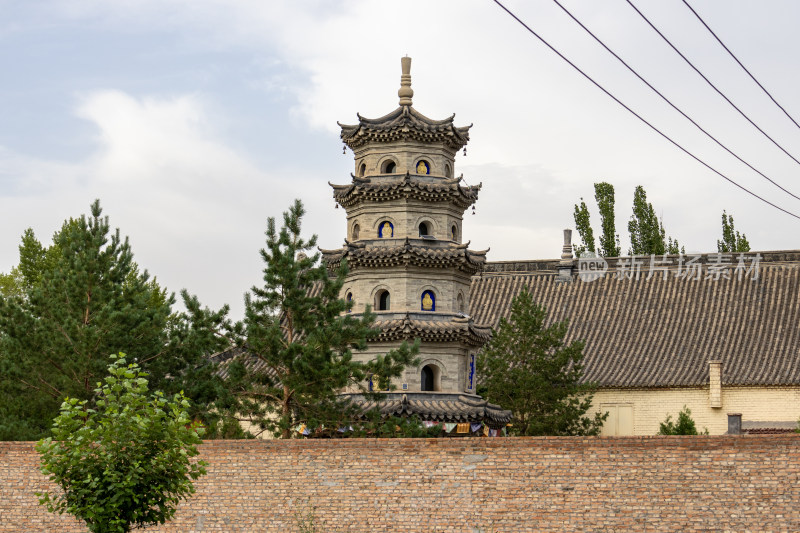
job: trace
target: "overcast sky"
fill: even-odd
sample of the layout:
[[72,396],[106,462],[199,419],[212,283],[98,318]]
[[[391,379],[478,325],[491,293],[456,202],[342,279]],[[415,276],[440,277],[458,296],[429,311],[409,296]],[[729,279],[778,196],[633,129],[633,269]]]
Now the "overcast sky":
[[[797,249],[800,222],[741,192],[658,136],[572,69],[489,0],[417,1],[107,0],[0,1],[0,273],[18,263],[17,245],[28,226],[46,243],[64,219],[85,213],[98,197],[113,226],[129,237],[137,262],[173,292],[185,287],[212,308],[229,302],[236,318],[242,315],[242,294],[260,280],[260,249],[267,217],[278,216],[298,197],[306,204],[305,230],[318,234],[321,248],[338,248],[345,234],[345,211],[335,209],[328,181],[346,184],[353,169],[352,153],[343,154],[337,122],[356,123],[356,112],[374,119],[396,109],[401,55],[411,55],[415,109],[436,120],[456,113],[456,125],[474,124],[466,156],[458,155],[455,169],[469,184],[484,183],[475,215],[465,215],[464,235],[477,250],[490,247],[489,260],[556,258],[561,254],[561,229],[573,226],[573,206],[583,195],[596,217],[592,183],[605,179],[617,187],[617,228],[625,251],[634,186],[643,184],[666,228],[689,251],[715,252],[723,208],[735,217],[736,228],[746,233],[754,250]],[[800,197],[800,166],[772,145],[700,80],[624,0],[562,0],[568,9],[676,104],[748,162]],[[700,134],[604,51],[550,0],[506,0],[506,5],[563,53],[640,114],[723,173],[784,208],[800,215],[800,202],[766,182]],[[800,122],[799,2],[690,1],[695,9],[785,108]],[[634,1],[637,6],[716,84],[763,129],[800,160],[800,130],[753,84],[680,0]]]

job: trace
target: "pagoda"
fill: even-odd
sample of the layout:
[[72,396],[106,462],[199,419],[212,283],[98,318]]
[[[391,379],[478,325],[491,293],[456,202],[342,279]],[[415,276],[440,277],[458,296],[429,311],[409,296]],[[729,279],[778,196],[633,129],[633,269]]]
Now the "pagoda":
[[[353,303],[351,313],[363,313],[367,305],[375,311],[378,335],[369,340],[369,349],[354,356],[367,360],[397,347],[404,341],[420,340],[419,366],[407,368],[391,392],[385,392],[379,407],[383,414],[418,415],[423,421],[480,424],[496,429],[508,423],[511,413],[487,402],[476,394],[477,351],[490,339],[491,329],[475,324],[468,314],[471,278],[482,271],[487,251],[471,251],[463,241],[462,226],[464,212],[477,201],[481,185],[467,186],[454,176],[455,154],[468,143],[470,126],[454,126],[454,115],[444,120],[432,120],[413,108],[410,70],[411,58],[401,58],[402,73],[398,108],[381,118],[369,119],[358,115],[358,125],[340,125],[342,142],[354,153],[355,169],[350,184],[332,185],[334,198],[347,214],[347,236],[342,249],[321,251],[330,269],[335,269],[346,259],[349,270],[340,295]],[[354,393],[353,400],[374,408],[367,399]]]

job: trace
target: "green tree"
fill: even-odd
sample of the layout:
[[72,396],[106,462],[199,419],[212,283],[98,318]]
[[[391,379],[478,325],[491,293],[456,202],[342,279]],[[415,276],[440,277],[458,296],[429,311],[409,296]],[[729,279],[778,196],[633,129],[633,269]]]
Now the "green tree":
[[586,252],[597,253],[603,257],[618,257],[621,251],[618,234],[616,233],[614,208],[615,202],[615,192],[612,184],[605,182],[594,183],[595,196],[601,220],[601,233],[599,239],[599,248],[595,247],[594,231],[591,226],[588,208],[582,198],[580,205],[575,205],[574,216],[576,227],[582,241],[581,245],[576,246],[576,253],[579,257],[586,254]]
[[592,255],[596,253],[596,248],[594,234],[591,224],[589,211],[585,202],[582,197],[579,205],[575,204],[574,211],[574,219],[578,233],[581,239],[582,245],[575,245],[575,252],[578,257],[582,257],[588,255]]
[[750,245],[745,235],[735,231],[734,225],[734,221],[732,216],[727,215],[726,211],[723,211],[722,218],[722,240],[717,241],[718,252],[722,253],[725,252],[746,252],[750,251]]
[[378,390],[390,388],[392,378],[399,376],[407,365],[416,363],[417,344],[410,347],[404,344],[398,349],[365,363],[353,361],[353,350],[365,349],[367,337],[376,333],[371,327],[375,317],[368,308],[361,316],[345,313],[353,305],[339,297],[346,272],[344,264],[332,279],[325,265],[319,262],[319,254],[307,255],[316,246],[316,235],[306,241],[301,236],[301,220],[305,210],[298,199],[283,217],[283,227],[277,231],[274,217],[268,219],[266,247],[260,251],[264,262],[263,287],[252,287],[252,294],[245,297],[245,344],[249,357],[236,359],[229,365],[227,386],[237,400],[231,407],[232,411],[261,430],[272,432],[276,437],[291,438],[293,426],[304,424],[310,428],[336,428],[352,423],[357,416],[354,405],[339,395],[346,388],[356,388],[365,393],[363,385],[369,376],[378,376]]
[[24,279],[18,267],[13,267],[8,274],[4,274],[0,273],[0,297],[23,297],[25,293],[24,290]]
[[566,320],[546,326],[546,309],[535,303],[530,293],[524,291],[512,300],[510,319],[502,319],[492,339],[482,350],[479,357],[479,370],[489,400],[511,410],[514,416],[513,430],[520,435],[595,435],[599,433],[608,414],[596,413],[592,416],[585,416],[591,407],[594,386],[580,382],[583,374],[583,343],[578,340],[566,345],[564,339],[568,324]]
[[[112,233],[97,200],[91,207],[91,216],[68,220],[54,236],[52,246],[44,247],[30,230],[25,232],[20,247],[19,282],[17,294],[0,294],[0,427],[0,440],[34,440],[46,435],[64,397],[88,400],[93,392],[93,385],[105,372],[107,354],[127,349],[130,357],[139,362],[150,372],[153,385],[169,395],[182,389],[193,390],[200,386],[199,376],[206,375],[221,390],[221,381],[203,365],[203,354],[221,350],[229,344],[224,335],[226,307],[216,313],[196,305],[186,313],[172,313],[174,298],[137,266],[127,240],[120,237],[119,229]],[[208,322],[214,322],[213,340],[207,332]],[[198,409],[205,407],[205,397],[200,400]]]
[[633,213],[628,224],[631,243],[631,255],[662,255],[666,253],[674,254],[683,253],[677,239],[667,238],[662,222],[658,218],[651,203],[647,202],[646,192],[642,186],[637,186],[634,193],[633,208]]
[[594,183],[595,191],[595,197],[600,215],[601,219],[601,235],[599,239],[600,247],[600,255],[604,257],[616,257],[620,256],[621,250],[618,234],[616,232],[614,207],[615,203],[615,194],[613,185],[606,182]]
[[[679,413],[677,423],[673,422],[671,415],[667,415],[666,419],[660,424],[659,435],[698,435],[695,423],[691,416],[691,410],[685,405]],[[708,431],[706,428],[703,433],[708,435]]]
[[196,445],[201,443],[202,428],[188,417],[189,401],[180,393],[169,399],[159,392],[149,394],[147,375],[136,363],[126,364],[125,354],[112,357],[104,383],[96,383],[94,408],[85,400],[66,398],[53,425],[52,436],[38,442],[36,449],[42,456],[41,472],[60,487],[60,491],[36,493],[50,512],[68,513],[85,522],[93,533],[127,532],[134,528],[164,523],[174,516],[178,503],[195,492],[193,481],[205,473],[205,462],[192,460],[198,453]]

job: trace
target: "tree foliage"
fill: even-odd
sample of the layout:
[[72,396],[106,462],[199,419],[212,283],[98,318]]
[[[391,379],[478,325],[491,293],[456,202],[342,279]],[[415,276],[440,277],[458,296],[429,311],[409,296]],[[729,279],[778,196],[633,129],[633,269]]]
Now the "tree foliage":
[[[691,416],[691,410],[685,405],[679,413],[677,423],[672,421],[671,415],[667,415],[666,419],[660,424],[659,435],[698,435],[695,423]],[[703,433],[708,434],[707,428]]]
[[93,533],[127,532],[134,528],[163,523],[172,518],[179,502],[194,493],[193,481],[205,473],[205,462],[192,460],[198,453],[196,447],[201,441],[202,426],[192,422],[188,415],[189,401],[180,393],[169,399],[159,392],[149,394],[147,375],[136,363],[126,364],[125,355],[113,356],[103,383],[96,383],[94,408],[86,401],[68,397],[61,406],[60,413],[53,423],[52,436],[40,441],[35,449],[42,455],[41,472],[60,487],[59,491],[37,493],[50,512],[68,513],[85,522]]
[[596,201],[601,219],[601,234],[599,238],[600,247],[599,252],[602,257],[619,257],[621,253],[621,249],[619,241],[619,237],[616,232],[614,207],[615,203],[615,194],[613,185],[606,182],[594,183]]
[[728,252],[746,252],[750,251],[750,245],[745,235],[735,230],[734,225],[734,221],[732,216],[727,215],[726,211],[723,211],[722,218],[722,240],[717,240],[717,248],[719,253]]
[[227,386],[236,398],[230,409],[259,431],[268,431],[280,438],[291,438],[293,426],[303,424],[310,428],[336,428],[351,424],[356,416],[353,405],[339,395],[345,389],[356,389],[365,393],[363,385],[369,376],[375,376],[380,390],[390,389],[392,378],[399,376],[407,365],[416,363],[417,346],[406,345],[368,362],[353,361],[353,351],[365,349],[367,337],[376,333],[371,328],[375,316],[368,307],[362,315],[347,314],[352,305],[339,297],[346,272],[344,264],[333,279],[320,261],[318,252],[307,256],[316,246],[316,235],[305,241],[301,236],[301,220],[305,210],[298,199],[283,216],[283,225],[278,231],[274,218],[268,218],[265,248],[260,251],[264,263],[262,287],[254,287],[245,300],[245,346],[250,358],[239,358],[229,364]]
[[93,393],[93,384],[104,374],[108,354],[126,350],[132,360],[139,361],[150,373],[152,386],[169,394],[185,389],[198,404],[196,415],[200,416],[208,396],[222,393],[221,382],[204,362],[204,355],[228,346],[225,331],[232,326],[226,318],[227,308],[216,312],[203,308],[187,292],[183,294],[187,312],[172,313],[174,298],[134,262],[128,240],[111,231],[107,217],[103,217],[98,200],[91,205],[91,215],[68,220],[54,236],[52,246],[44,247],[29,229],[22,237],[17,290],[0,293],[0,419],[0,440],[34,440],[46,435],[64,397],[88,400]]
[[520,435],[595,435],[599,433],[608,414],[597,413],[593,416],[585,416],[591,406],[594,389],[592,385],[581,383],[583,372],[583,344],[580,340],[567,344],[563,341],[568,326],[567,320],[546,325],[546,309],[535,303],[531,294],[525,291],[513,299],[509,320],[502,319],[491,341],[484,347],[479,357],[479,369],[489,400],[511,410],[514,416],[513,430]]
[[582,244],[575,246],[575,254],[579,257],[596,254],[596,248],[594,234],[591,224],[589,211],[585,202],[582,197],[579,205],[575,205],[574,210],[574,219],[578,233],[581,239]]
[[646,192],[642,186],[637,186],[634,193],[633,212],[628,225],[631,243],[631,255],[662,255],[666,253],[673,254],[682,253],[678,241],[666,236],[662,221],[656,215],[652,203],[647,202]]

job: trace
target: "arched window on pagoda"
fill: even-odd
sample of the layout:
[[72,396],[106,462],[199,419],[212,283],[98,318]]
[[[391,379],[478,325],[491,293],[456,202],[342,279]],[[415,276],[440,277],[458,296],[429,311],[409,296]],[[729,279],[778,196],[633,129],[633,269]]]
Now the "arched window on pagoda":
[[348,307],[347,311],[349,314],[352,310],[352,305],[353,299],[352,292],[348,291],[345,298],[346,302],[349,304]]
[[359,168],[359,172],[358,173],[359,177],[363,177],[365,175],[366,169],[366,164],[364,163],[362,163]]
[[463,294],[459,293],[457,297],[456,304],[458,312],[465,314],[466,312]]
[[427,290],[422,293],[421,298],[421,311],[436,311],[436,297],[432,290]]
[[457,242],[458,240],[458,229],[455,223],[451,227],[451,240]]
[[420,391],[438,391],[441,389],[440,384],[440,369],[435,364],[427,364],[421,370],[421,374]]
[[359,239],[360,231],[360,227],[358,223],[357,223],[353,225],[352,232],[352,239],[355,240]]
[[430,231],[429,224],[426,222],[420,222],[419,227],[419,236],[421,237],[428,236],[430,235]]
[[377,310],[384,311],[388,311],[390,308],[390,294],[388,290],[383,289],[377,293],[376,298],[376,306]]
[[378,238],[389,238],[393,237],[393,224],[388,221],[384,221],[379,224],[378,231]]
[[392,174],[396,172],[397,165],[395,161],[390,159],[383,162],[381,166],[381,174]]

